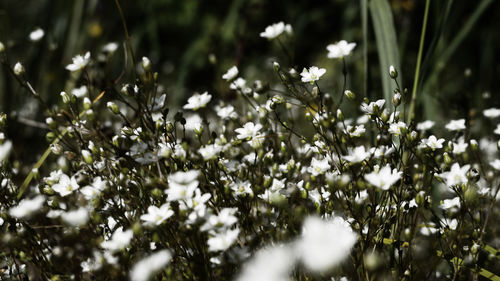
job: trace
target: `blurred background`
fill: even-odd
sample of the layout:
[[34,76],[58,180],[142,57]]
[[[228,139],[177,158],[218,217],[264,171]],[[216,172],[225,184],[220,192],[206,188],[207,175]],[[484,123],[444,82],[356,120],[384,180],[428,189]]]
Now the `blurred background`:
[[[245,78],[277,81],[272,69],[272,61],[278,61],[282,66],[302,68],[314,65],[327,68],[327,76],[321,84],[324,91],[338,94],[342,88],[342,68],[340,62],[326,59],[326,46],[343,39],[358,43],[353,55],[346,58],[348,74],[348,87],[360,97],[384,98],[381,77],[389,75],[381,72],[373,22],[368,8],[373,1],[333,0],[298,0],[294,1],[250,0],[223,1],[219,0],[159,0],[121,1],[121,6],[131,38],[132,47],[137,61],[143,56],[149,57],[172,107],[182,105],[194,91],[208,91],[218,99],[231,100],[235,95],[220,77],[229,68],[236,64]],[[19,60],[25,66],[27,78],[48,104],[61,104],[59,93],[66,88],[70,73],[65,68],[73,56],[90,51],[94,60],[108,42],[118,42],[119,48],[105,66],[106,77],[98,87],[121,87],[122,83],[133,81],[129,70],[122,79],[116,80],[130,61],[124,53],[125,32],[115,1],[89,0],[1,0],[0,5],[0,41],[7,46],[8,64],[12,66]],[[429,118],[437,120],[471,118],[480,113],[476,109],[499,106],[500,42],[500,29],[498,23],[500,8],[498,1],[431,1],[428,28],[424,48],[417,115],[419,121]],[[23,147],[24,159],[34,162],[47,145],[44,138],[46,131],[39,127],[26,124],[26,120],[45,122],[44,109],[22,88],[4,65],[0,72],[0,112],[8,113],[11,117],[8,134],[18,147]],[[392,12],[400,63],[399,72],[403,87],[412,88],[425,2],[413,0],[387,0]],[[291,24],[294,31],[293,39],[282,42],[293,56],[291,62],[276,42],[258,36],[267,26],[280,21]],[[31,42],[28,35],[37,28],[43,29],[46,35],[39,41]],[[363,12],[367,16],[363,22]]]

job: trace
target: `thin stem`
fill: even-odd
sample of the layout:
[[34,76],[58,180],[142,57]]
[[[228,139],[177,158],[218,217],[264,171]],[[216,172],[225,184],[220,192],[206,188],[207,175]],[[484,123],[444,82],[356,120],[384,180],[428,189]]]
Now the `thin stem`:
[[418,54],[417,59],[417,63],[416,67],[413,87],[412,91],[412,95],[410,105],[409,116],[409,120],[415,119],[414,118],[414,112],[416,100],[420,70],[421,63],[423,50],[426,31],[427,22],[428,18],[430,2],[430,0],[426,0],[425,10],[424,15],[422,30],[421,34]]
[[119,12],[121,19],[122,23],[126,38],[128,48],[131,55],[131,59],[133,67],[132,70],[133,70],[134,78],[136,78],[135,63],[135,59],[128,30],[125,19],[123,13],[123,12],[119,3],[119,0],[115,0],[115,3]]

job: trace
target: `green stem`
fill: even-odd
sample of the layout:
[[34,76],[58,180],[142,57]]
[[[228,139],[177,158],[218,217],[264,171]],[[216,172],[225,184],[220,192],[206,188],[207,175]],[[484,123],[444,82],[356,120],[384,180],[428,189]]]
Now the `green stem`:
[[123,12],[119,3],[119,0],[115,0],[115,3],[119,12],[121,19],[124,31],[126,38],[128,48],[131,56],[131,60],[133,65],[132,68],[134,76],[135,77],[136,77],[136,73],[135,68],[136,66],[134,54],[131,43],[131,41],[128,30]]
[[419,52],[418,50],[417,63],[415,73],[414,81],[410,105],[409,116],[409,120],[415,119],[414,118],[414,113],[416,101],[418,86],[419,76],[423,50],[425,38],[429,9],[430,4],[430,0],[426,0],[425,10],[424,15],[422,30],[420,39]]

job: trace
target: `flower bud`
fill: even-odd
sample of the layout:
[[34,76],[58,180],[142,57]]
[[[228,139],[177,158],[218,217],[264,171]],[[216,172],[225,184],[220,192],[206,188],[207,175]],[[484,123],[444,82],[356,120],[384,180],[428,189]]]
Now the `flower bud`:
[[389,73],[391,78],[393,79],[397,78],[398,74],[397,70],[395,69],[393,65],[392,64],[389,68]]
[[0,129],[4,127],[6,123],[7,119],[7,115],[5,113],[1,113],[0,116]]
[[151,61],[146,57],[142,57],[142,66],[144,70],[144,71],[149,72],[151,69]]
[[92,154],[87,150],[82,150],[81,153],[83,158],[85,162],[86,163],[90,165],[94,162],[93,161]]
[[115,147],[119,147],[120,146],[119,141],[119,137],[116,135],[112,137],[112,142]]
[[20,76],[24,74],[25,70],[24,66],[19,62],[17,62],[14,66],[13,70],[15,75],[18,76]]
[[114,114],[119,114],[120,112],[118,107],[115,103],[110,101],[111,102],[107,102],[107,106],[109,110],[110,109]]
[[349,100],[353,100],[357,97],[355,95],[352,91],[348,90],[345,90],[344,94]]
[[476,151],[478,148],[478,143],[475,139],[471,139],[470,142],[470,143],[472,150]]
[[392,99],[392,102],[395,107],[399,106],[401,102],[401,95],[398,91],[397,93],[395,93]]
[[337,109],[337,119],[342,122],[343,120],[344,122],[344,116],[342,111],[340,110],[342,109]]
[[0,44],[0,53],[3,53],[5,51],[5,47],[3,43],[1,41]]
[[88,97],[85,97],[83,100],[83,105],[84,109],[88,110],[89,109],[91,108],[92,103]]
[[63,149],[61,145],[56,143],[57,144],[51,144],[50,147],[51,152],[56,155],[60,155],[63,151]]
[[62,91],[60,94],[60,95],[62,98],[63,103],[67,104],[71,102],[71,98],[66,92]]
[[273,67],[275,71],[279,71],[280,67],[279,63],[277,62],[273,62]]
[[311,92],[311,94],[313,97],[317,97],[319,93],[319,91],[318,87],[315,86],[315,88],[314,86]]

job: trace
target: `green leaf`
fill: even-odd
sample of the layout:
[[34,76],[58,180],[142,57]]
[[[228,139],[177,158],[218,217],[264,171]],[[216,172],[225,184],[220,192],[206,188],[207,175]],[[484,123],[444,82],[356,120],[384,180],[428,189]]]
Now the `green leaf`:
[[[373,23],[373,26],[375,33],[377,47],[380,64],[381,77],[383,89],[383,95],[387,103],[390,103],[392,99],[392,90],[396,88],[396,83],[389,77],[389,67],[392,65],[401,73],[398,47],[397,40],[392,13],[390,6],[387,0],[371,0],[369,4],[370,12]],[[401,74],[398,77],[398,81],[401,85]]]

